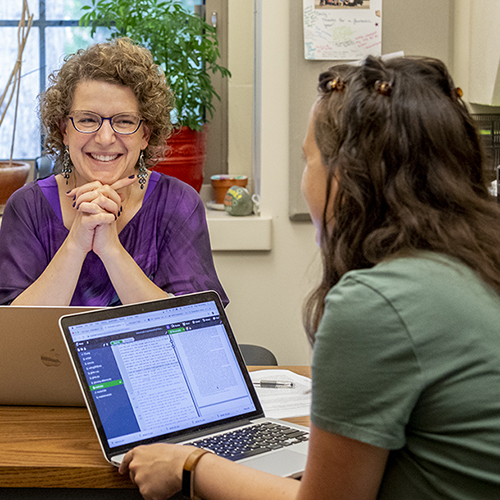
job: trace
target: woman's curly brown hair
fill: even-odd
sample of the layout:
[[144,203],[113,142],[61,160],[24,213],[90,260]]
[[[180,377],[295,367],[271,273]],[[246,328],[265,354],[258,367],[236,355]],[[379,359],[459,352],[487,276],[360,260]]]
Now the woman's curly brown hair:
[[148,146],[144,152],[146,161],[149,166],[154,165],[163,155],[166,145],[166,140],[172,129],[170,113],[174,105],[174,97],[168,85],[163,70],[154,63],[150,51],[135,44],[129,38],[116,38],[109,42],[92,45],[66,57],[65,62],[59,71],[52,73],[49,77],[50,84],[46,91],[39,96],[39,112],[45,136],[45,153],[55,158],[55,171],[60,172],[64,147],[61,124],[70,112],[76,86],[83,81],[94,80],[123,85],[130,88],[138,100],[139,110],[151,134]]

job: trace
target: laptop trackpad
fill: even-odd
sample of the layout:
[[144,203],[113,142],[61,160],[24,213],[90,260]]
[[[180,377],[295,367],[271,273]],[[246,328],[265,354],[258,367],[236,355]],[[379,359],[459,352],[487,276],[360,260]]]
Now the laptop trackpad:
[[238,463],[261,471],[268,472],[272,471],[272,473],[283,477],[301,475],[305,468],[307,457],[307,455],[289,450],[280,450],[275,453],[268,453],[239,461]]

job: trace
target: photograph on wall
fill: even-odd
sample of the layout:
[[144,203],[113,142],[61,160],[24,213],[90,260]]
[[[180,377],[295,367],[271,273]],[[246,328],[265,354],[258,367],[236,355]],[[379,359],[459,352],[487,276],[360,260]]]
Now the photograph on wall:
[[303,0],[304,18],[304,40],[305,58],[313,60],[346,60],[361,59],[369,55],[381,55],[382,17],[382,0]]

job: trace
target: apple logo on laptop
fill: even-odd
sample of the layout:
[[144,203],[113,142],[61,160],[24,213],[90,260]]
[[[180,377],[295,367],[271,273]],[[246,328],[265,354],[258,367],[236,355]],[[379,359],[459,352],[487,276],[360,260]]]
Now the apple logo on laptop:
[[60,354],[55,350],[57,349],[51,349],[51,350],[41,355],[41,360],[43,364],[49,367],[56,367],[60,365],[61,363]]

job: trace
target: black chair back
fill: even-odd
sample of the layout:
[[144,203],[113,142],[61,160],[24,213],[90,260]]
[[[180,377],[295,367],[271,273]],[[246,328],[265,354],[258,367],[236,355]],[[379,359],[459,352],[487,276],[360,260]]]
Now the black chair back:
[[239,344],[239,346],[241,351],[246,365],[278,366],[278,361],[274,354],[268,349],[258,345],[248,344]]

